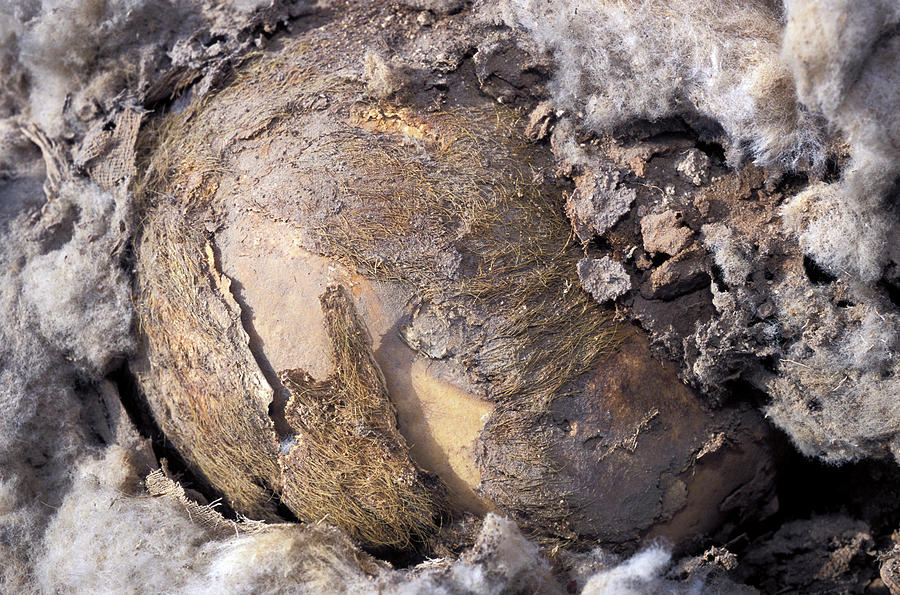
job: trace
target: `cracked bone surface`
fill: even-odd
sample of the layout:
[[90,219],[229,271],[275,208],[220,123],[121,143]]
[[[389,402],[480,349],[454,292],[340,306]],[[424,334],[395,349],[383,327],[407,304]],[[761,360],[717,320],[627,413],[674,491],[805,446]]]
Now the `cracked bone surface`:
[[391,102],[366,99],[363,85],[340,71],[364,63],[356,50],[326,51],[322,31],[312,31],[252,62],[215,96],[169,115],[156,131],[141,184],[142,223],[135,244],[142,355],[133,367],[160,428],[193,468],[242,515],[275,520],[281,515],[277,501],[303,521],[328,520],[365,544],[404,549],[440,533],[447,519],[499,509],[542,538],[628,544],[650,534],[681,540],[711,534],[728,516],[746,513],[771,497],[772,470],[767,433],[758,415],[745,409],[708,409],[672,368],[657,361],[640,332],[622,327],[579,286],[577,264],[584,256],[564,215],[565,189],[552,180],[550,155],[524,140],[518,115],[479,96],[464,72],[451,73],[454,108],[436,112],[416,94]]

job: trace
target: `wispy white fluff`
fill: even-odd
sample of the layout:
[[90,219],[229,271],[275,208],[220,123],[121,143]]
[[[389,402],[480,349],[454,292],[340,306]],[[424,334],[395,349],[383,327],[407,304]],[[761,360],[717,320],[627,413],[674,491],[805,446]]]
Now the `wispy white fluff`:
[[767,410],[768,416],[788,434],[803,453],[836,463],[856,460],[869,456],[893,456],[900,464],[900,360],[900,316],[869,304],[850,307],[839,314],[829,305],[786,292],[782,297],[795,310],[811,310],[817,318],[805,331],[802,339],[791,346],[781,363],[778,376],[770,381],[768,389],[774,400]]
[[16,161],[12,179],[0,179],[0,196],[4,201],[0,216],[0,364],[0,535],[0,582],[9,592],[31,592],[35,557],[48,519],[59,505],[71,481],[71,471],[77,460],[98,447],[88,412],[97,406],[97,392],[90,382],[132,347],[129,284],[119,266],[117,246],[123,238],[119,224],[126,224],[131,210],[127,200],[118,201],[92,184],[68,179],[62,183],[58,196],[40,212],[40,205],[45,202],[40,179],[30,179],[40,168],[41,158],[37,149],[21,143],[10,133],[5,136],[15,140],[0,152],[0,157]]
[[[36,575],[41,592],[94,593],[277,593],[372,592],[369,579],[358,561],[367,558],[336,530],[323,526],[279,525],[261,529],[257,532],[215,532],[196,523],[177,500],[163,497],[153,498],[141,493],[133,465],[126,450],[116,445],[107,448],[102,457],[84,459],[77,468],[75,482],[47,529]],[[379,568],[372,560],[369,566]]]
[[247,17],[248,13],[270,3],[270,0],[230,0],[221,2],[189,0],[3,0],[0,4],[0,73],[5,83],[0,89],[0,117],[5,117],[4,104],[12,105],[15,111],[38,123],[50,138],[77,131],[109,108],[109,104],[123,91],[137,92],[140,85],[147,84],[169,65],[168,54],[178,39],[185,39],[197,31],[226,30]]
[[837,183],[812,185],[787,205],[785,211],[789,228],[798,233],[802,246],[817,262],[835,275],[865,282],[877,281],[887,258],[887,248],[900,231],[896,217],[884,203],[884,196],[900,173],[900,60],[900,36],[896,33],[900,18],[900,3],[890,0],[859,2],[848,0],[790,0],[786,2],[787,20],[784,38],[784,55],[791,66],[802,101],[825,116],[843,134],[851,149],[851,163]]
[[130,283],[117,261],[117,251],[121,246],[122,234],[130,225],[130,200],[127,194],[121,192],[118,204],[114,196],[91,183],[67,181],[55,201],[71,203],[73,221],[62,221],[63,230],[56,233],[66,233],[65,226],[70,224],[72,236],[59,248],[34,257],[23,268],[23,302],[33,311],[42,335],[65,354],[94,371],[104,372],[115,357],[127,353],[132,347],[131,327],[132,311]]
[[699,580],[676,581],[664,577],[671,564],[671,551],[662,545],[652,545],[618,564],[602,570],[590,578],[580,595],[648,595],[653,594],[686,595],[698,595],[703,592],[703,582]]
[[497,5],[485,2],[483,10],[511,26],[524,30],[541,48],[554,54],[556,67],[552,92],[560,106],[582,115],[586,126],[606,133],[637,119],[655,120],[676,115],[703,115],[720,123],[731,142],[735,160],[744,152],[763,163],[781,163],[791,167],[821,163],[824,157],[821,128],[797,100],[789,68],[780,55],[781,15],[769,3],[750,1],[626,0],[596,1],[504,0]]
[[147,67],[153,67],[163,55],[160,42],[181,23],[190,20],[184,7],[179,2],[138,0],[8,0],[0,4],[0,71],[5,76],[14,76],[18,70],[27,74],[27,99],[21,107],[31,121],[36,121],[51,138],[62,134],[70,121],[91,117],[97,111],[97,104],[111,99],[129,83],[136,84]]

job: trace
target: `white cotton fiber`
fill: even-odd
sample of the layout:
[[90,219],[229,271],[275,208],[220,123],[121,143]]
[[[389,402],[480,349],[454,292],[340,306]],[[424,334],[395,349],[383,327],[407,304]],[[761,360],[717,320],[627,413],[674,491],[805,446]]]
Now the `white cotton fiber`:
[[171,64],[168,54],[179,39],[184,40],[196,32],[213,34],[219,30],[234,31],[236,23],[246,21],[254,10],[270,4],[270,0],[234,0],[222,2],[187,0],[3,0],[0,4],[0,73],[6,86],[0,88],[0,117],[7,117],[6,111],[18,111],[37,124],[52,138],[68,133],[82,132],[92,119],[106,114],[117,96],[126,91],[134,94],[154,79]]
[[888,243],[897,231],[896,223],[889,214],[878,208],[880,195],[856,192],[851,183],[844,181],[831,184],[817,183],[811,185],[791,200],[782,211],[787,228],[797,233],[801,248],[826,270],[837,276],[854,278],[869,282],[879,279],[886,258]]
[[730,139],[735,159],[744,151],[762,163],[780,163],[792,168],[802,163],[820,164],[824,158],[822,132],[812,116],[797,101],[790,71],[780,54],[781,23],[779,11],[769,3],[752,1],[625,0],[599,1],[506,0],[496,5],[485,2],[481,10],[511,26],[522,29],[544,50],[553,53],[556,66],[552,89],[558,105],[582,116],[585,126],[599,132],[611,132],[636,119],[656,120],[672,116],[702,116],[717,121]]
[[120,447],[110,447],[102,459],[84,461],[77,470],[75,482],[50,524],[44,538],[44,550],[37,568],[37,576],[43,592],[64,591],[78,593],[112,592],[123,593],[168,593],[178,583],[172,580],[181,574],[206,536],[205,531],[190,521],[174,500],[135,497],[134,485],[128,486],[136,477],[125,452]]
[[[27,72],[30,84],[28,110],[30,119],[38,122],[51,138],[64,132],[66,119],[65,110],[92,110],[90,102],[110,98],[125,87],[127,78],[134,78],[140,74],[140,47],[159,37],[161,32],[172,25],[179,12],[172,2],[151,2],[144,0],[14,0],[2,10],[2,18],[19,29],[17,39],[8,41],[8,47],[17,53],[18,66]],[[94,71],[101,75],[89,97],[80,95],[91,81]],[[115,55],[120,64],[111,59]],[[136,34],[142,28],[144,35]]]
[[202,571],[188,576],[184,588],[185,593],[207,594],[230,593],[278,594],[285,593],[336,593],[341,592],[374,593],[373,582],[360,565],[368,563],[371,569],[385,569],[354,548],[345,537],[333,528],[314,525],[306,527],[283,525],[257,533],[241,535],[207,543],[199,550],[199,558],[205,566]]
[[825,116],[831,124],[841,131],[850,147],[851,161],[840,180],[831,184],[813,184],[785,207],[788,225],[799,234],[801,245],[820,265],[835,275],[872,283],[879,278],[887,257],[887,245],[899,233],[896,216],[885,203],[885,196],[900,173],[900,69],[900,34],[896,31],[900,18],[900,3],[890,0],[859,2],[848,0],[790,0],[786,2],[787,21],[784,37],[784,56],[792,69],[801,100]]
[[553,594],[562,592],[560,584],[553,576],[548,562],[535,545],[523,536],[514,522],[490,512],[485,518],[474,546],[461,554],[458,560],[439,560],[421,565],[406,573],[399,572],[382,575],[377,582],[380,591],[406,595],[477,593],[492,594],[529,592]]
[[882,41],[882,34],[890,30],[900,19],[900,4],[893,0],[871,0],[864,2],[853,0],[785,0],[786,23],[784,34],[784,55],[794,74],[800,99],[808,105],[816,107],[831,117],[839,111],[846,95],[867,63],[876,45]]
[[619,564],[610,568],[602,570],[590,578],[582,591],[582,595],[642,595],[654,592],[662,592],[660,582],[662,575],[671,563],[671,552],[661,546],[651,546]]
[[73,181],[64,183],[57,201],[70,201],[78,220],[71,221],[71,237],[59,248],[34,257],[23,269],[24,301],[35,312],[42,334],[61,350],[91,369],[103,372],[115,357],[128,352],[131,348],[132,305],[130,299],[130,284],[117,261],[117,250],[120,246],[121,235],[130,225],[130,199],[122,192],[118,203],[113,195],[90,183]]
[[[40,186],[22,186],[15,180],[4,188],[10,209],[0,221],[0,369],[0,549],[0,590],[11,592],[33,592],[33,567],[47,522],[60,505],[71,482],[71,471],[79,458],[95,451],[98,436],[86,421],[85,412],[98,397],[90,382],[97,366],[104,366],[131,346],[129,304],[90,299],[97,281],[110,293],[127,296],[127,282],[117,276],[118,261],[111,251],[119,232],[105,228],[117,210],[109,204],[99,210],[104,214],[96,219],[84,212],[84,230],[73,229],[80,223],[74,197],[65,191],[45,214],[59,225],[43,226],[44,219],[31,220],[42,198],[17,194],[25,188],[41,194]],[[55,287],[34,281],[43,277],[53,279],[73,277],[68,289],[57,295]],[[28,272],[55,253],[75,255],[47,263],[56,267],[38,266],[35,279]],[[66,302],[77,299],[80,309],[71,310]],[[21,163],[20,171],[31,172],[31,164]],[[71,275],[69,259],[81,274]],[[29,157],[40,161],[39,153]]]
[[335,529],[322,525],[253,525],[253,532],[225,521],[220,528],[202,527],[178,498],[149,496],[143,490],[128,451],[114,444],[99,457],[86,457],[77,467],[74,483],[48,526],[35,572],[41,592],[92,593],[149,593],[270,594],[283,593],[366,592],[370,580],[361,566],[367,564],[370,570],[385,569],[351,545],[348,539]]
[[813,304],[803,296],[787,293],[780,297],[796,311],[817,307],[818,318],[806,327],[802,339],[791,346],[781,362],[779,374],[771,379],[767,389],[774,399],[766,410],[770,419],[786,431],[802,453],[835,463],[858,460],[868,456],[894,456],[900,464],[900,453],[891,450],[891,444],[900,443],[900,359],[900,316],[870,304],[841,308],[839,312],[823,310],[822,304]]

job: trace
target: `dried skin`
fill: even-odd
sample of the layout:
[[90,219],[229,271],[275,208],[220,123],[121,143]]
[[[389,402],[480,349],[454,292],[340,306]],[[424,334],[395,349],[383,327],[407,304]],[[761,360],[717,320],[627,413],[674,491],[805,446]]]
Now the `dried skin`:
[[[149,204],[212,230],[252,213],[284,225],[279,241],[322,255],[374,281],[405,288],[417,303],[441,312],[465,339],[439,357],[477,387],[493,407],[479,438],[480,493],[502,504],[501,509],[536,533],[553,538],[634,540],[655,521],[673,518],[682,505],[676,481],[656,492],[640,525],[630,524],[627,509],[635,492],[659,483],[660,468],[642,465],[646,436],[665,444],[665,428],[684,428],[670,476],[689,466],[711,431],[722,432],[731,421],[722,419],[708,429],[704,415],[695,423],[677,415],[695,409],[678,408],[664,427],[647,419],[634,439],[632,492],[610,500],[609,522],[598,523],[589,503],[574,497],[579,485],[615,482],[614,464],[579,444],[558,447],[561,432],[554,428],[553,403],[579,393],[591,415],[603,416],[602,394],[584,393],[585,379],[605,368],[604,357],[618,347],[623,335],[608,312],[580,288],[576,264],[585,256],[565,215],[563,188],[550,178],[550,154],[524,140],[519,114],[473,93],[461,106],[441,111],[411,102],[399,107],[362,99],[361,87],[328,74],[333,57],[313,35],[249,64],[219,96],[196,103],[159,126],[140,188]],[[283,502],[303,520],[328,519],[367,543],[404,546],[435,529],[434,520],[444,506],[443,493],[417,474],[396,431],[390,399],[371,361],[370,348],[349,330],[359,325],[333,295],[322,302],[336,366],[334,375],[319,385],[298,371],[267,378],[275,390],[291,393],[282,431]],[[637,430],[630,425],[610,429],[631,435]],[[437,351],[421,346],[420,357],[434,357]],[[668,494],[668,509],[660,516],[660,498]],[[725,482],[734,490],[746,477],[737,477]],[[616,519],[622,520],[622,532],[610,535]],[[640,363],[653,361],[645,345]]]
[[321,298],[326,327],[332,343],[335,372],[325,382],[316,382],[301,370],[286,370],[279,375],[291,395],[285,413],[287,422],[298,430],[289,451],[280,458],[285,481],[284,502],[303,520],[327,519],[352,535],[370,544],[407,547],[410,537],[422,539],[434,531],[439,509],[433,493],[426,488],[423,475],[409,462],[409,448],[397,428],[395,411],[391,403],[382,373],[374,358],[369,339],[343,286],[331,286]]
[[136,363],[136,370],[157,421],[168,438],[193,467],[200,470],[213,487],[227,496],[231,504],[245,515],[262,519],[279,519],[271,492],[281,486],[274,426],[267,412],[273,394],[248,348],[248,337],[241,324],[239,308],[230,292],[230,283],[217,269],[211,247],[196,230],[190,228],[174,213],[154,212],[145,220],[137,246],[140,256],[137,271],[139,297],[137,305],[147,358]]

